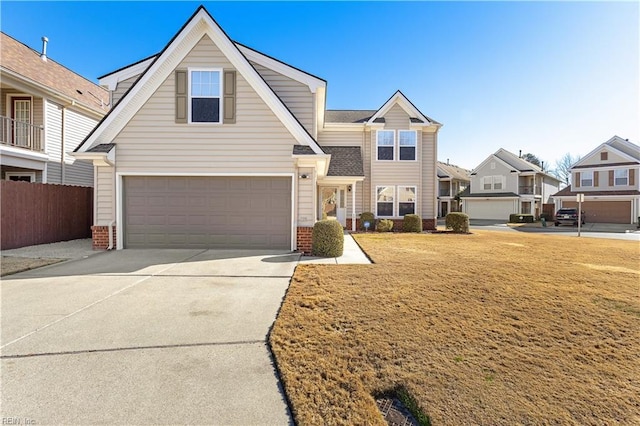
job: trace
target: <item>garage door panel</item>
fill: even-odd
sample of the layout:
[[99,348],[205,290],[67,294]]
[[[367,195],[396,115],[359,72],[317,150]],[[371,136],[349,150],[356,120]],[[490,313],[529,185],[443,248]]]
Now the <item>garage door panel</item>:
[[154,177],[126,176],[124,180],[124,214],[125,218],[124,235],[125,247],[153,247],[244,248],[272,248],[289,249],[291,238],[291,179],[284,177]]
[[[582,203],[582,209],[586,215],[585,221],[589,223],[632,223],[631,218],[631,201],[586,201]],[[577,208],[578,203],[576,202],[563,201],[562,206],[568,208]]]
[[490,219],[507,221],[510,214],[515,213],[514,208],[514,200],[466,200],[467,205],[466,208],[467,213],[471,219]]

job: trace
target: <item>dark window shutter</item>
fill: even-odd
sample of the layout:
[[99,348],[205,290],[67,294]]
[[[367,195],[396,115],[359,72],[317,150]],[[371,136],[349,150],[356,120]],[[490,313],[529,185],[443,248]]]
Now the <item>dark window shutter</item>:
[[224,89],[223,111],[224,113],[223,124],[235,124],[236,120],[236,71],[230,70],[225,70],[223,79]]
[[580,172],[576,172],[575,183],[575,187],[578,188],[580,187],[580,182],[581,176]]
[[594,171],[594,175],[593,178],[594,180],[593,185],[594,187],[598,187],[599,185],[599,173],[598,171]]
[[609,186],[612,187],[614,186],[614,172],[615,171],[611,170],[609,172]]
[[187,123],[187,96],[188,87],[187,80],[187,70],[175,70],[175,93],[176,97],[175,106],[175,123]]
[[631,186],[635,185],[635,169],[629,169],[629,185]]

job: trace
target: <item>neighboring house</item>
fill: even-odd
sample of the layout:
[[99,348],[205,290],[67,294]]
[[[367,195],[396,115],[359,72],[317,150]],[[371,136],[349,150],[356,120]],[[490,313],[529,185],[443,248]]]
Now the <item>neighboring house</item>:
[[46,40],[41,54],[4,33],[0,33],[0,149],[1,179],[34,182],[89,186],[93,186],[93,167],[89,164],[77,161],[67,154],[78,146],[109,109],[109,93],[104,89],[46,57]]
[[542,212],[543,204],[551,203],[551,196],[559,190],[560,180],[544,171],[539,167],[504,149],[500,149],[491,155],[472,171],[470,185],[460,196],[463,202],[463,211],[473,219],[489,219],[508,220],[510,214],[532,214],[538,217]]
[[437,172],[439,184],[438,195],[438,209],[439,217],[444,217],[450,212],[461,212],[462,205],[458,195],[468,187],[470,183],[470,171],[452,164],[451,165],[447,159],[447,163],[437,161]]
[[640,147],[615,135],[609,140],[599,146],[571,167],[571,185],[558,192],[553,196],[557,209],[564,207],[577,207],[576,194],[584,193],[584,201],[581,209],[585,211],[587,222],[612,223],[621,223],[630,224],[635,223],[640,215]]
[[415,213],[423,218],[425,227],[434,229],[437,210],[436,146],[440,124],[424,115],[399,91],[377,110],[357,111],[326,111],[326,81],[231,40],[203,7],[199,8],[161,53],[101,77],[99,81],[111,91],[112,110],[74,153],[76,158],[93,161],[97,178],[94,233],[94,247],[104,247],[111,229],[117,229],[114,247],[199,247],[296,249],[309,252],[313,224],[325,215],[354,230],[358,214],[368,211],[400,222],[404,214]]

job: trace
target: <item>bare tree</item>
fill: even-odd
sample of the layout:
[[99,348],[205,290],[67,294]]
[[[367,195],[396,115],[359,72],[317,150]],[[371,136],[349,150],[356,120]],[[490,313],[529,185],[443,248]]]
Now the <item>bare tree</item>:
[[539,167],[545,172],[547,172],[549,168],[548,164],[541,160],[535,155],[531,153],[527,153],[522,156],[522,160],[523,159]]
[[555,169],[551,171],[556,177],[562,181],[567,185],[569,185],[571,174],[571,167],[580,160],[581,156],[572,156],[571,153],[565,153],[560,159],[556,161],[556,165]]

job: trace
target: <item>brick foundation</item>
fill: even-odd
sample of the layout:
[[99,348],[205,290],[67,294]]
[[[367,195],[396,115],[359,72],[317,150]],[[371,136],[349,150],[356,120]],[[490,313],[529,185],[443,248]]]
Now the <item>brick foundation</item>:
[[[91,226],[92,236],[92,246],[93,250],[106,250],[109,245],[109,226]],[[117,230],[115,225],[113,228],[113,248],[115,248],[116,242],[116,234]]]
[[298,251],[304,254],[310,254],[312,249],[312,239],[313,227],[297,227],[296,247]]
[[[422,219],[423,231],[436,230],[436,219]],[[403,219],[392,219],[394,223],[393,231],[398,232],[402,231]],[[361,224],[360,219],[356,219],[356,230],[361,232]],[[346,228],[349,232],[351,229],[351,219],[346,219]],[[375,223],[372,223],[369,229],[371,231],[375,231]]]

